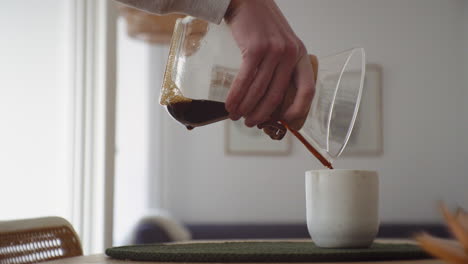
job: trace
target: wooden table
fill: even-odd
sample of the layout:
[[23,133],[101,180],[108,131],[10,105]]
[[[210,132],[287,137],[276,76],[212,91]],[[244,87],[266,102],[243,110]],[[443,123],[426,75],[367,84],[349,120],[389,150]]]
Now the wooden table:
[[[131,264],[175,264],[174,262],[167,263],[157,262],[147,262],[118,260],[109,258],[102,254],[97,255],[85,256],[80,257],[76,257],[64,259],[48,262],[42,262],[42,264],[122,264],[126,263]],[[312,264],[342,264],[346,263],[359,264],[412,264],[446,264],[439,260],[429,259],[431,260],[413,260],[395,261],[373,262],[341,262],[333,263],[329,262],[325,263],[318,263],[316,262]],[[286,264],[284,263],[274,263],[277,264]],[[299,264],[304,264],[303,262]]]
[[[122,264],[126,263],[131,264],[177,264],[174,262],[151,262],[131,261],[112,259],[103,254],[96,254],[98,255],[83,256],[57,260],[56,261],[42,262],[44,264]],[[352,264],[415,264],[446,264],[440,260],[432,259],[424,259],[422,260],[412,260],[390,261],[366,262],[315,262],[312,264],[343,264],[347,263]],[[412,243],[407,240],[377,240],[377,242],[392,243]],[[187,242],[182,243],[211,242],[227,242],[225,241],[191,241]],[[288,240],[291,241],[308,241],[306,240]],[[287,264],[285,263],[270,263],[273,264]],[[255,241],[266,241],[264,240],[252,240]],[[237,240],[229,240],[232,241],[239,241]],[[235,264],[234,262],[229,264]],[[271,240],[265,240],[268,241],[273,241]],[[244,263],[238,263],[241,264],[246,264]]]

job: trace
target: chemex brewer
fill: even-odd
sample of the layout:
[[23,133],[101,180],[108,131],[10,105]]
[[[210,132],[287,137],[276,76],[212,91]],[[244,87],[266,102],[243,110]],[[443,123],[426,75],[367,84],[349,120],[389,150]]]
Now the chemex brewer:
[[[230,86],[242,62],[242,56],[226,24],[216,25],[207,23],[189,16],[178,20],[175,26],[170,48],[170,52],[166,67],[160,98],[160,104],[166,107],[170,115],[189,129],[219,121],[229,118],[224,105]],[[365,74],[365,54],[363,48],[354,48],[330,56],[318,59],[314,55],[310,55],[316,78],[316,91],[307,118],[303,120],[299,130],[291,129],[288,124],[280,120],[269,121],[259,126],[273,139],[281,140],[289,129],[325,167],[332,168],[333,162],[343,151],[350,137],[357,115],[360,103]]]

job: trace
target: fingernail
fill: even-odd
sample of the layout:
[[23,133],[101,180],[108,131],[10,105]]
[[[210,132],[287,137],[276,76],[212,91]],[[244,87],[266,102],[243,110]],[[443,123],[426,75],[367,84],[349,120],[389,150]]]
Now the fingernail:
[[230,114],[229,117],[231,120],[236,121],[240,119],[242,117],[240,115],[236,114]]
[[249,127],[254,127],[256,123],[251,120],[246,120],[245,123],[246,126]]

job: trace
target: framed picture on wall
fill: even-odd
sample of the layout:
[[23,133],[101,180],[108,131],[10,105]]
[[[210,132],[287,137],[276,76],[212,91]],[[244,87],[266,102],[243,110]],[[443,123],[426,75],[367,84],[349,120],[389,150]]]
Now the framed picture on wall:
[[289,133],[281,140],[273,140],[260,129],[256,127],[250,128],[244,125],[244,120],[242,119],[236,121],[227,120],[225,123],[225,153],[229,155],[288,155],[291,151],[291,138]]
[[342,154],[344,156],[353,156],[357,155],[374,156],[379,155],[383,153],[383,136],[382,113],[382,70],[380,65],[372,64],[368,64],[366,67],[366,74],[361,102],[356,122],[346,148]]

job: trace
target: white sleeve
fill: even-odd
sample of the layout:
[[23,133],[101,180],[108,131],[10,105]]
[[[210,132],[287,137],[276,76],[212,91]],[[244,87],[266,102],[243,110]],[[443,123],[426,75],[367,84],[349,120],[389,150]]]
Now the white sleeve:
[[126,5],[149,12],[158,14],[177,13],[182,13],[212,22],[218,24],[221,22],[229,5],[230,0],[116,0]]

